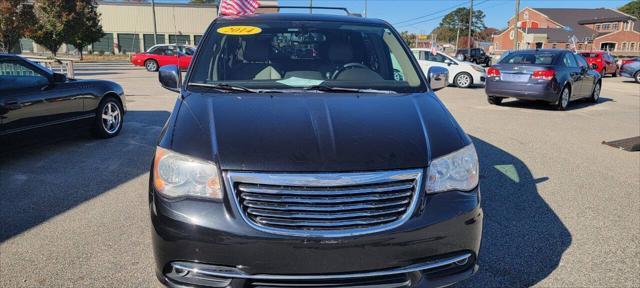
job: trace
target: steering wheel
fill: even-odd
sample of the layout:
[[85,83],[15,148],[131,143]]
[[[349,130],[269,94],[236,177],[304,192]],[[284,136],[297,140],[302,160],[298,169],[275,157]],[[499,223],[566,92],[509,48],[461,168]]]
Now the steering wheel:
[[365,69],[370,70],[370,68],[360,63],[352,62],[353,63],[348,63],[344,65],[344,66],[340,68],[335,72],[334,73],[331,78],[333,80],[337,79],[337,76],[347,70],[354,69],[354,68]]

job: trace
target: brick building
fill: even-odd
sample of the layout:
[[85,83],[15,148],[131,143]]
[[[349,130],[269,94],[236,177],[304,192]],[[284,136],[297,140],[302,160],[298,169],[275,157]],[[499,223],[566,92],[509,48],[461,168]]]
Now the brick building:
[[[591,9],[556,8],[526,8],[520,11],[517,36],[519,44],[518,49],[531,48],[570,48],[570,38],[574,36],[578,39],[577,44],[577,50],[602,50],[611,51],[614,55],[629,56],[640,54],[640,21],[636,18],[616,10],[603,8]],[[514,49],[514,40],[516,32],[514,30],[515,16],[508,21],[508,28],[493,37],[493,50],[499,52]]]

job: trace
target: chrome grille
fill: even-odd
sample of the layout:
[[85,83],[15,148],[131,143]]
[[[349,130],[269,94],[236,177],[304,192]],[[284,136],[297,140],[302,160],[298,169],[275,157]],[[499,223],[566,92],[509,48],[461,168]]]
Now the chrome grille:
[[397,227],[406,221],[414,211],[418,197],[416,192],[421,183],[422,169],[411,170],[358,173],[276,174],[237,172],[226,172],[226,178],[234,196],[235,202],[245,221],[257,229],[279,234],[303,236],[337,237],[372,233]]

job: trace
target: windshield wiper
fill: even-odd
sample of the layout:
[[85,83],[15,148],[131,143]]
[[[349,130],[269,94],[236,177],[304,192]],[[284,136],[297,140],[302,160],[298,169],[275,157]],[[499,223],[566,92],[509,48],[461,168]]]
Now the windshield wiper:
[[240,86],[227,84],[226,83],[220,84],[193,83],[189,83],[188,85],[201,87],[205,87],[229,92],[234,92],[257,93],[282,93],[281,91],[271,90],[252,89]]
[[334,87],[326,85],[317,85],[313,86],[307,87],[303,90],[316,91],[328,92],[351,93],[369,93],[390,94],[396,94],[396,91],[387,90],[365,89],[352,88],[340,87]]

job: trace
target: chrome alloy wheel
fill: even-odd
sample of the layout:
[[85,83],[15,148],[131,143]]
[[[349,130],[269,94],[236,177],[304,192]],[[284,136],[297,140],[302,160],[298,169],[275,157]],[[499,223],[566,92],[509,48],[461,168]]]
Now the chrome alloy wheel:
[[600,85],[598,82],[594,88],[593,95],[593,100],[596,101],[598,100],[600,95],[601,89]]
[[112,134],[116,133],[119,129],[122,121],[122,115],[119,106],[114,102],[108,102],[104,107],[102,111],[102,124],[103,128],[107,133]]
[[562,91],[561,100],[560,99],[562,108],[566,108],[568,106],[570,95],[570,90],[566,88]]
[[146,69],[149,71],[156,71],[157,67],[157,63],[154,61],[147,61],[146,64]]
[[462,87],[467,87],[470,85],[471,81],[470,76],[466,74],[460,74],[462,75],[458,75],[456,81],[457,86]]

